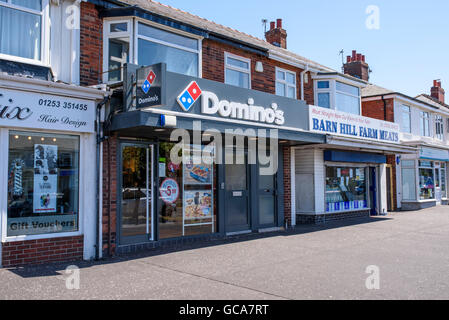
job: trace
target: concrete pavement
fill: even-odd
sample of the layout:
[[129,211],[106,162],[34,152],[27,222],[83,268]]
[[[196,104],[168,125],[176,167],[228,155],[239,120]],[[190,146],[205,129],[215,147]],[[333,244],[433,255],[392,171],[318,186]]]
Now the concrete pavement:
[[[70,290],[66,289],[66,280],[69,275],[65,273],[66,264],[14,269],[0,269],[0,299],[237,299],[449,299],[449,206],[441,206],[420,211],[393,213],[388,216],[317,226],[300,227],[293,231],[263,235],[230,241],[217,241],[183,248],[179,251],[143,253],[96,262],[85,262],[71,263],[80,266],[80,289]],[[366,273],[366,268],[371,265],[379,267],[380,290],[367,290],[365,283],[370,274]]]

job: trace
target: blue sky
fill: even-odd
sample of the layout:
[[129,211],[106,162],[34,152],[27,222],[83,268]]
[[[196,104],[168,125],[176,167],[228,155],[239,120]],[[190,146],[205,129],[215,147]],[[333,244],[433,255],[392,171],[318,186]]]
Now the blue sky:
[[[412,96],[422,93],[429,93],[434,79],[441,79],[443,87],[449,94],[449,1],[445,0],[369,0],[269,0],[229,0],[225,1],[199,0],[190,1],[182,0],[159,0],[163,3],[189,12],[263,39],[262,17],[274,22],[278,18],[282,18],[284,27],[288,34],[287,41],[288,49],[315,61],[340,71],[341,67],[341,58],[338,53],[342,48],[347,56],[354,49],[365,55],[372,71],[369,82]],[[365,9],[370,5],[378,5],[380,16],[380,28],[372,31],[366,27],[367,14]]]

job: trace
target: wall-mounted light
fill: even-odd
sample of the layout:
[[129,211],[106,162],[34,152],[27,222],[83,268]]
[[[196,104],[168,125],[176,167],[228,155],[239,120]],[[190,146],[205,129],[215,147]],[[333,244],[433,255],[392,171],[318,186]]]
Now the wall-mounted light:
[[265,71],[263,69],[263,65],[261,61],[257,61],[255,67],[255,71],[257,72],[261,72]]

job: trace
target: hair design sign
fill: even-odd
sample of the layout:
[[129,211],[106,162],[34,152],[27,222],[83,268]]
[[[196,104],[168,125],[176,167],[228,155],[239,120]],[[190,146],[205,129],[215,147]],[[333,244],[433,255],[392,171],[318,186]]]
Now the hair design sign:
[[73,98],[22,91],[5,89],[0,89],[0,126],[10,126],[26,128],[48,129],[90,133],[94,132],[95,110],[95,103],[92,101]]

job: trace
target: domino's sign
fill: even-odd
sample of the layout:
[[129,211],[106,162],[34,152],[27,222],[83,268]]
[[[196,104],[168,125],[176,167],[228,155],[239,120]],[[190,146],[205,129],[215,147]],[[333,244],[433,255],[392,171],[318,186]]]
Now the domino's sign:
[[249,98],[247,103],[236,102],[225,100],[220,100],[215,93],[208,91],[202,91],[196,81],[192,81],[180,94],[177,99],[177,102],[184,111],[188,112],[199,99],[201,96],[201,113],[208,115],[217,115],[221,117],[260,122],[270,124],[282,125],[285,123],[284,112],[278,108],[277,104],[273,102],[269,108],[255,105],[254,100],[255,99]]
[[141,108],[161,106],[165,103],[164,86],[165,70],[166,66],[163,64],[157,64],[145,67],[137,69],[136,103],[136,108]]

